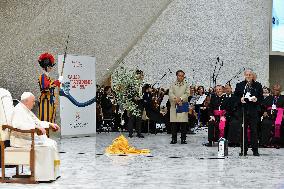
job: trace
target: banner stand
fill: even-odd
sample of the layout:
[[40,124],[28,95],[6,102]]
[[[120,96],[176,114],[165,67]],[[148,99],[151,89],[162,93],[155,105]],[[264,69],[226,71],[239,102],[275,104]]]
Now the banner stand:
[[[61,129],[61,138],[79,137],[90,136],[95,136],[96,132],[96,106],[95,97],[96,93],[95,70],[95,63],[96,61],[95,57],[87,56],[71,55],[67,55],[66,58],[63,73],[63,84],[59,92],[60,96],[60,107]],[[61,73],[64,55],[58,55],[58,72]]]

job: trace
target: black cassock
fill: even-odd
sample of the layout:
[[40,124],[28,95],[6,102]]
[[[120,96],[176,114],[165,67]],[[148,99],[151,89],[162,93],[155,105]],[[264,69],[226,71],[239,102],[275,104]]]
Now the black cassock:
[[[210,100],[209,109],[208,114],[209,112],[209,116],[213,116],[215,117],[215,121],[209,121],[208,126],[208,141],[211,142],[215,142],[219,140],[219,136],[220,132],[219,128],[220,116],[218,115],[214,115],[214,110],[225,110],[225,103],[227,99],[226,95],[224,95],[220,96],[220,97],[216,95],[212,95],[211,99]],[[224,115],[225,117],[225,114]]]
[[112,104],[111,100],[110,99],[107,94],[103,94],[101,97],[101,102],[102,112],[105,119],[107,119],[105,118],[109,119],[113,117]]
[[[249,84],[247,81],[243,81],[239,83],[238,82],[235,89],[234,96],[238,98],[240,108],[243,108],[245,125],[244,132],[245,143],[244,147],[247,152],[248,146],[248,137],[247,132],[249,127],[251,132],[250,137],[251,141],[251,145],[254,151],[258,149],[257,130],[257,125],[258,123],[260,106],[263,100],[263,93],[262,86],[259,82],[255,81],[253,81]],[[257,102],[254,102],[246,100],[246,103],[241,103],[241,98],[247,94],[249,92],[251,97],[254,96],[257,98]],[[241,114],[240,120],[244,119],[243,118],[243,115]],[[240,140],[240,141],[242,145],[242,136]],[[241,128],[241,132],[242,134],[242,130]]]
[[238,145],[240,142],[240,130],[242,122],[241,116],[242,118],[242,113],[241,109],[239,105],[239,98],[233,95],[227,99],[225,104],[226,116],[227,123],[226,124],[227,136],[226,136],[230,144]]
[[282,122],[280,129],[280,139],[279,137],[275,137],[275,121],[277,116],[278,110],[273,110],[272,108],[274,103],[276,109],[277,108],[284,108],[284,95],[279,95],[281,96],[269,96],[265,98],[262,104],[263,112],[267,112],[268,116],[269,117],[263,117],[263,119],[261,125],[261,137],[260,144],[266,146],[268,146],[274,144],[279,144],[283,145],[284,132],[283,121]]

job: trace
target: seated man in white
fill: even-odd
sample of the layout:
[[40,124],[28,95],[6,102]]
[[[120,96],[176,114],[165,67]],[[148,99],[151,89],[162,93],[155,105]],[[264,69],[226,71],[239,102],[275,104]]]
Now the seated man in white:
[[[45,129],[50,127],[54,130],[58,130],[59,126],[55,124],[44,121],[40,121],[32,111],[35,103],[35,98],[33,94],[29,92],[24,92],[21,97],[21,102],[15,106],[13,114],[12,113],[11,123],[13,127],[23,130],[28,130],[37,128],[42,131],[43,135],[35,135],[35,177],[36,181],[50,181],[55,180],[59,176],[55,170],[57,169],[60,163],[57,150],[57,145],[55,141],[51,139],[47,138]],[[30,134],[27,134],[12,132],[10,138],[11,146],[16,147],[30,147],[31,143],[31,138]]]

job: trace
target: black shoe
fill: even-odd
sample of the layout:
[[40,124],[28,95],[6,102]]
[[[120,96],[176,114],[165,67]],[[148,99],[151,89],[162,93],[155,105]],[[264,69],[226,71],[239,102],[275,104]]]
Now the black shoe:
[[275,145],[276,150],[277,149],[280,149],[280,146],[279,145]]
[[242,151],[241,153],[240,151],[239,156],[247,156],[247,151],[245,151],[244,155]]
[[214,146],[213,145],[213,143],[211,142],[209,142],[205,144],[205,146],[210,147]]
[[253,154],[253,156],[260,156],[260,154],[256,151],[254,151]]
[[130,133],[128,137],[130,138],[133,138],[133,135],[131,134]]
[[143,138],[145,137],[141,134],[137,135],[138,138]]
[[181,143],[182,144],[187,144],[186,140],[182,140]]
[[176,144],[178,142],[175,140],[173,140],[169,143],[172,144]]
[[257,149],[252,149],[253,153],[253,156],[260,156],[260,154],[259,154]]

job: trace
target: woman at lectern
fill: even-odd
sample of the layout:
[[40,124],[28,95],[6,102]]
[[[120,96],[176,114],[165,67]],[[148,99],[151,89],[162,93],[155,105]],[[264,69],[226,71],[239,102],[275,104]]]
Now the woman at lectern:
[[39,64],[43,70],[43,72],[40,76],[38,80],[39,85],[41,94],[39,98],[39,119],[42,121],[47,121],[53,123],[55,122],[56,107],[55,104],[55,94],[54,92],[56,87],[60,87],[60,85],[63,79],[63,76],[60,76],[58,80],[53,80],[49,75],[56,63],[54,58],[52,54],[46,53],[44,53],[40,55],[38,60]]

